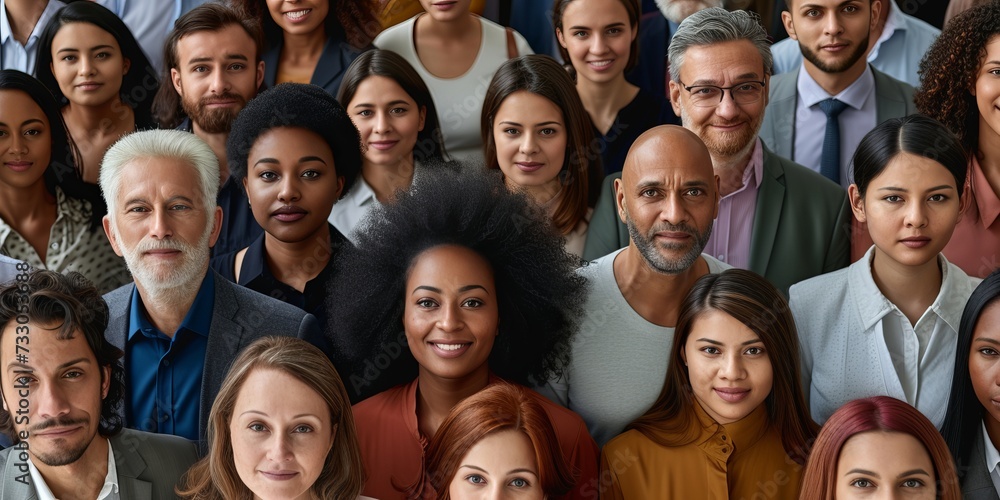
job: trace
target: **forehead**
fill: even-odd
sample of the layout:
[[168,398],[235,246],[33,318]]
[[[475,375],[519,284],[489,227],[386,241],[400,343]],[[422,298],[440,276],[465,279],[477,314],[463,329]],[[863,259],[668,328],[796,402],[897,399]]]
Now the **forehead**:
[[240,25],[230,24],[217,31],[202,30],[185,35],[178,40],[176,49],[178,61],[181,65],[192,59],[225,60],[240,56],[251,62],[256,59],[256,46],[253,39]]
[[[829,9],[847,5],[853,5],[861,7],[869,7],[873,0],[787,0],[787,5],[790,11],[812,8]],[[883,4],[887,1],[896,1],[894,0],[883,0]]]
[[367,77],[359,83],[351,100],[348,106],[354,105],[363,102],[367,103],[376,102],[386,102],[400,100],[405,100],[413,104],[414,100],[398,82],[392,78],[379,75],[372,75]]
[[512,93],[503,100],[496,112],[494,122],[511,121],[523,124],[554,122],[563,123],[563,112],[554,102],[543,96],[524,90]]
[[694,184],[712,186],[714,179],[714,172],[710,158],[704,146],[693,142],[700,139],[690,137],[664,137],[653,139],[630,151],[623,174],[623,182],[637,186],[657,184],[677,185],[681,186]]
[[629,24],[629,14],[622,0],[569,0],[563,11],[562,20],[565,27],[569,28],[574,26],[587,27],[602,26],[624,22]]
[[38,119],[48,124],[47,118],[38,104],[25,92],[19,90],[3,89],[0,92],[0,109],[4,110],[0,118],[0,123],[4,123],[10,126],[19,126],[24,120],[33,119]]
[[309,129],[298,127],[279,127],[270,129],[259,135],[254,142],[249,155],[250,159],[265,157],[291,157],[298,158],[306,156],[316,156],[331,159],[333,154],[330,146],[323,137]]
[[96,25],[88,22],[71,22],[60,27],[53,39],[52,44],[53,52],[62,48],[84,48],[105,45],[109,45],[117,49],[119,45],[116,39],[112,34]]
[[171,198],[181,196],[190,198],[197,204],[202,193],[200,188],[198,172],[192,165],[179,159],[173,158],[151,157],[153,158],[136,158],[125,164],[120,172],[119,189],[119,201],[138,197],[144,199]]
[[[58,324],[50,324],[30,322],[22,326],[12,319],[3,329],[0,335],[0,369],[7,373],[10,363],[19,362],[37,370],[45,370],[60,366],[73,360],[86,359],[96,363],[96,358],[82,331],[78,329],[74,331],[71,338],[60,339],[60,329]],[[29,344],[23,343],[24,337],[28,338]],[[20,354],[26,357],[26,363],[24,358],[19,358]],[[26,326],[27,330],[17,328]],[[19,350],[18,345],[25,347]]]
[[838,465],[838,476],[842,476],[849,471],[856,468],[880,472],[884,472],[883,477],[895,477],[898,472],[922,468],[933,475],[933,468],[929,454],[924,446],[916,437],[902,432],[888,431],[869,431],[854,435],[845,442],[842,448]]
[[458,287],[470,285],[480,285],[490,290],[494,285],[492,269],[489,262],[482,256],[473,250],[463,246],[455,245],[439,245],[424,251],[417,255],[412,262],[407,282],[410,288],[422,285],[438,284]]
[[238,392],[234,408],[234,416],[249,410],[262,411],[272,417],[308,414],[317,416],[328,421],[332,411],[320,393],[298,378],[280,369],[266,368],[258,368],[252,370],[247,376]]
[[946,185],[957,188],[957,180],[950,170],[940,163],[929,158],[905,152],[901,152],[892,158],[886,165],[882,171],[871,180],[869,188],[889,187],[910,189],[916,191]]
[[696,81],[725,81],[743,79],[751,79],[762,80],[764,76],[763,60],[760,52],[750,40],[735,40],[726,42],[707,45],[695,45],[688,48],[684,53],[681,69],[681,75],[686,85],[691,85]]

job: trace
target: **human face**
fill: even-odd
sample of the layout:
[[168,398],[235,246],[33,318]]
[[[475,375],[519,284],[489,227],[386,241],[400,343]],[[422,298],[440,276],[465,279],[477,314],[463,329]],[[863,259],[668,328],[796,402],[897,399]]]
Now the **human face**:
[[214,134],[228,132],[237,115],[249,99],[255,96],[264,76],[264,61],[255,62],[257,58],[254,41],[241,26],[233,24],[218,31],[198,31],[182,37],[177,43],[178,68],[171,68],[171,78],[175,89],[180,96],[183,109],[191,119],[196,131]]
[[364,162],[369,165],[395,167],[402,161],[413,163],[413,151],[417,141],[419,132],[423,130],[426,116],[426,107],[418,106],[412,97],[393,79],[381,76],[369,76],[358,85],[353,97],[347,105],[352,120],[358,129],[365,146]]
[[723,2],[720,0],[656,0],[656,4],[664,17],[678,24],[692,14],[704,9],[714,7],[723,7]]
[[984,61],[979,71],[973,90],[973,94],[976,99],[979,115],[979,143],[985,143],[996,142],[1000,132],[1000,94],[1000,36],[993,36],[985,46],[986,54]]
[[685,131],[686,136],[678,138],[677,132],[648,140],[639,145],[634,145],[627,158],[622,178],[615,181],[616,198],[620,217],[628,227],[631,243],[653,271],[663,274],[679,274],[690,268],[698,259],[711,234],[713,222],[717,214],[719,195],[719,179],[713,172],[710,155],[700,140]]
[[329,0],[266,0],[267,7],[273,20],[285,33],[299,35],[312,33],[318,29],[323,30],[326,17],[329,13]]
[[1000,437],[1000,301],[994,300],[982,310],[974,329],[970,349],[968,366],[970,379],[975,393],[980,403],[985,410],[984,421],[990,435]]
[[522,499],[542,500],[544,496],[539,480],[534,448],[528,436],[522,431],[509,429],[489,434],[473,445],[462,459],[449,488],[449,497],[454,500],[485,500]]
[[112,34],[93,24],[85,22],[72,22],[62,26],[53,38],[51,70],[62,92],[71,103],[86,106],[99,106],[118,99],[124,75],[129,71],[130,61],[123,56],[118,42]]
[[695,399],[716,422],[724,425],[741,420],[760,406],[771,392],[773,380],[773,372],[768,353],[759,335],[741,322],[725,312],[710,309],[694,320],[681,354],[687,369]]
[[[95,356],[81,331],[76,331],[71,338],[59,339],[57,333],[60,325],[30,322],[26,325],[30,335],[30,352],[25,354],[24,345],[17,342],[24,334],[13,320],[4,327],[0,343],[0,362],[3,370],[2,381],[3,407],[9,412],[27,402],[27,419],[19,423],[15,419],[15,429],[20,436],[27,432],[28,449],[33,459],[52,468],[75,463],[87,454],[98,434],[103,398],[107,396],[110,384],[110,366],[99,366]],[[89,459],[106,461],[107,457],[89,457]],[[18,359],[18,354],[26,355],[27,359]]]
[[0,90],[0,132],[0,160],[3,164],[0,174],[0,184],[19,189],[23,189],[43,183],[43,175],[50,162],[52,141],[49,121],[42,110],[27,93],[15,90]]
[[797,40],[806,63],[825,73],[842,73],[867,64],[866,56],[869,42],[869,34],[877,19],[881,5],[880,0],[789,0],[789,10],[781,13],[786,30],[791,38]]
[[209,249],[216,241],[221,223],[222,211],[218,206],[205,207],[195,168],[175,159],[161,158],[141,158],[122,169],[114,211],[104,218],[104,229],[116,253],[123,257],[137,284],[144,290],[155,294],[179,287],[187,287],[201,282],[207,269]]
[[327,227],[327,218],[343,187],[343,177],[338,177],[332,152],[326,140],[310,130],[288,127],[279,127],[268,131],[258,137],[248,155],[248,173],[244,183],[255,218],[264,230],[279,241],[291,243],[309,239]]
[[461,20],[464,16],[468,16],[470,12],[471,0],[419,0],[424,11],[437,22],[451,22]]
[[487,261],[471,249],[453,245],[442,245],[426,250],[415,258],[406,281],[406,294],[404,312],[404,327],[409,347],[420,368],[420,373],[447,379],[459,379],[488,373],[488,360],[498,330],[498,316],[497,299],[492,269]]
[[312,498],[312,487],[321,473],[334,442],[336,426],[331,420],[331,410],[319,393],[300,380],[282,371],[271,369],[257,369],[248,375],[236,399],[230,424],[233,457],[239,477],[258,499],[266,500],[277,499],[307,500]]
[[594,82],[605,83],[622,77],[630,57],[631,45],[637,34],[637,26],[633,25],[621,0],[573,0],[565,7],[562,17],[563,28],[555,30],[560,44],[568,52],[570,61],[577,73],[578,77]]
[[890,262],[906,266],[937,265],[936,256],[947,244],[966,207],[967,197],[959,197],[955,178],[950,171],[938,162],[924,157],[903,152],[891,159],[882,172],[870,181],[865,196],[861,198],[856,185],[851,185],[849,189],[854,214],[859,221],[868,223],[868,230],[876,247],[875,266]]
[[925,499],[931,500],[937,498],[934,467],[926,448],[913,436],[899,432],[870,431],[853,435],[843,444],[837,466],[835,498],[839,500],[860,499],[906,499],[910,500]]
[[554,193],[558,191],[559,173],[562,169],[567,147],[567,132],[562,111],[557,105],[545,97],[525,91],[518,91],[511,94],[502,102],[494,116],[492,131],[499,166],[509,186],[525,189],[543,188]]
[[681,116],[684,127],[696,133],[703,141],[713,156],[723,159],[747,153],[755,142],[764,117],[767,100],[769,76],[764,74],[763,63],[760,53],[750,40],[738,40],[706,46],[692,46],[685,52],[680,74],[681,80],[686,86],[705,85],[729,87],[743,83],[765,81],[760,101],[748,104],[738,104],[733,98],[731,91],[726,91],[721,102],[716,107],[697,107],[692,104],[691,95],[680,82],[669,81],[671,103],[675,112]]

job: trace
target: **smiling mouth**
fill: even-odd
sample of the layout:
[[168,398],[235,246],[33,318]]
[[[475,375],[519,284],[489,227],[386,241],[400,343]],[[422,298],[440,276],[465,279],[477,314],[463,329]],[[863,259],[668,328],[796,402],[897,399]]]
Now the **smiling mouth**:
[[723,400],[731,403],[735,403],[743,400],[749,395],[750,391],[749,389],[728,388],[714,388],[716,394]]
[[312,9],[304,9],[300,10],[283,13],[285,14],[283,15],[293,21],[298,20],[304,17],[310,13]]
[[271,480],[284,481],[292,479],[299,474],[298,472],[292,471],[259,471],[262,475]]

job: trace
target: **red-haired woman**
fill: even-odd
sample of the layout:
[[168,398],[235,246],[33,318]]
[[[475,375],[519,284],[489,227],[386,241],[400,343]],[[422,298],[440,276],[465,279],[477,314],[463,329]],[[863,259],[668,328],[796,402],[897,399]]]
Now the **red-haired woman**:
[[870,498],[876,493],[881,498],[900,498],[905,492],[906,498],[921,498],[949,500],[958,500],[962,498],[951,455],[945,442],[934,426],[923,414],[904,402],[886,395],[850,401],[837,410],[824,425],[814,444],[803,478],[802,500],[829,500],[861,497]]
[[501,382],[484,389],[455,406],[430,443],[427,453],[426,471],[431,472],[422,486],[424,496],[433,491],[437,499],[448,500],[475,497],[503,498],[503,492],[518,492],[520,498],[539,499],[557,497],[568,492],[574,483],[571,471],[560,453],[553,453],[558,447],[557,437],[537,394],[520,386]]

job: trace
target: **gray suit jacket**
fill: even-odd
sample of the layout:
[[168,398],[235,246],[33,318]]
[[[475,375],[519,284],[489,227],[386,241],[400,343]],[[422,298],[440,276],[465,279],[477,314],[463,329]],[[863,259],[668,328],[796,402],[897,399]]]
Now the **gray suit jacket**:
[[[794,159],[794,151],[796,124],[797,84],[798,73],[803,70],[799,65],[799,70],[772,76],[769,83],[770,91],[764,119],[759,135],[765,144],[778,155],[790,159]],[[875,81],[876,103],[876,122],[880,123],[889,119],[903,117],[917,112],[913,101],[914,87],[872,68]]]
[[14,280],[19,272],[17,269],[17,265],[23,262],[0,254],[0,284],[3,284],[9,281]]
[[[202,384],[199,415],[199,435],[204,442],[209,412],[229,368],[241,350],[254,341],[265,336],[293,336],[304,339],[322,348],[324,344],[321,328],[315,317],[291,305],[235,284],[216,273],[214,277],[215,285],[214,307],[206,351]],[[108,341],[125,352],[132,295],[134,284],[128,284],[104,295],[109,308],[109,323],[105,335]],[[126,425],[134,425],[126,420]]]
[[[120,497],[124,500],[163,500],[176,498],[174,489],[181,477],[198,458],[196,447],[191,442],[179,437],[148,433],[124,428],[119,434],[110,438],[117,471]],[[0,500],[33,500],[38,497],[26,464],[17,457],[19,449],[9,448],[0,452],[0,468],[3,472]]]
[[[763,178],[760,182],[750,244],[749,269],[765,277],[787,296],[789,287],[796,282],[846,267],[849,262],[851,216],[845,191],[839,186],[807,168],[772,153],[765,146],[763,153]],[[607,177],[589,226],[583,259],[592,260],[628,245],[629,237],[626,225],[618,218],[612,181],[621,176],[620,172]]]
[[974,441],[972,452],[969,458],[970,464],[958,464],[963,498],[969,500],[1000,500],[989,471],[987,469],[985,458],[985,452],[982,433],[977,431],[977,437]]

